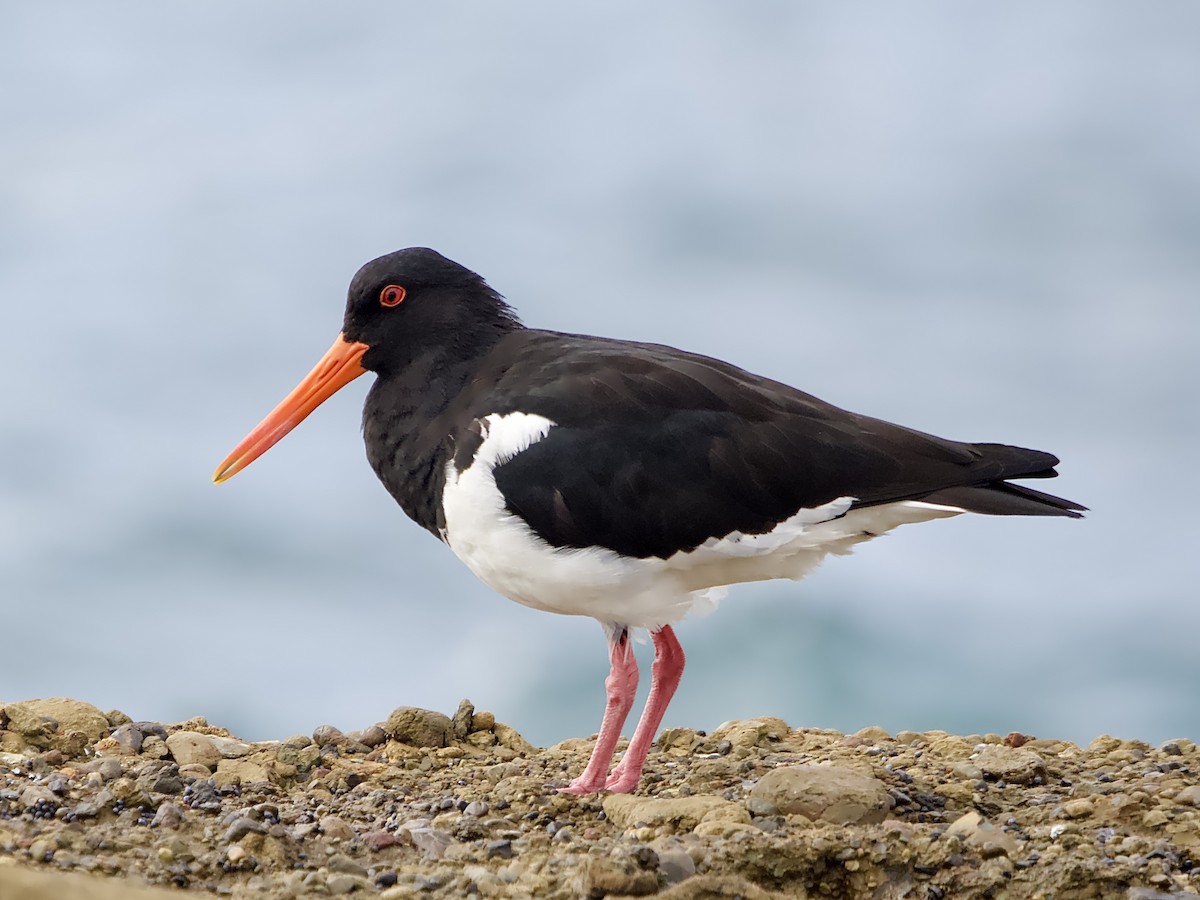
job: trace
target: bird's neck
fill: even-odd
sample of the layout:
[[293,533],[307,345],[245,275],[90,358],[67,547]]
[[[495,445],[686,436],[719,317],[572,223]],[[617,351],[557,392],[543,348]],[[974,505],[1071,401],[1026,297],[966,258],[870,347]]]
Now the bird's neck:
[[434,346],[416,356],[402,369],[380,375],[368,393],[364,407],[363,432],[369,462],[385,487],[410,518],[440,538],[444,523],[441,517],[441,497],[445,479],[445,469],[453,450],[448,438],[451,426],[443,415],[452,402],[471,381],[484,357],[510,328],[486,341],[472,341],[470,346]]

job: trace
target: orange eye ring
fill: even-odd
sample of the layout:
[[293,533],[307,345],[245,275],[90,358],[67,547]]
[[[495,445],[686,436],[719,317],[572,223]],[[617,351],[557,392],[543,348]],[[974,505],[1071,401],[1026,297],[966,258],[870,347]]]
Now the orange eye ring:
[[386,287],[380,292],[379,299],[382,306],[387,307],[394,307],[398,305],[405,299],[406,291],[404,287],[394,284]]

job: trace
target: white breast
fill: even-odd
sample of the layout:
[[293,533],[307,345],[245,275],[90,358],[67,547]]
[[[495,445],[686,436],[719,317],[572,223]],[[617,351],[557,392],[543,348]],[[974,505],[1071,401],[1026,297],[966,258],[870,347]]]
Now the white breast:
[[664,560],[625,557],[605,548],[554,548],[543,540],[519,518],[509,513],[494,478],[494,469],[546,436],[556,423],[542,416],[519,412],[487,415],[480,421],[484,437],[469,468],[461,473],[449,462],[442,501],[446,525],[443,536],[455,554],[482,580],[500,594],[529,607],[562,614],[591,616],[605,623],[655,629],[683,618],[690,611],[712,609],[729,584],[780,578],[798,579],[809,573],[828,553],[845,554],[856,544],[902,524],[959,514],[962,509],[908,501],[848,511],[854,498],[843,497],[815,509],[802,509],[768,533],[756,535],[730,534]]

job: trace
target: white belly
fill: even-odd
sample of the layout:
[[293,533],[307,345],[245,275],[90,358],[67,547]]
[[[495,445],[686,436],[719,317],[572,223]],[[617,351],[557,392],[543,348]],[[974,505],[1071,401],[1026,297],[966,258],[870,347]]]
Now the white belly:
[[520,519],[509,513],[493,476],[494,469],[545,436],[555,423],[543,417],[525,413],[492,414],[483,419],[485,436],[470,467],[460,474],[450,462],[442,500],[446,526],[443,536],[456,555],[493,590],[521,604],[554,613],[591,616],[603,622],[654,630],[683,618],[690,610],[713,608],[727,584],[782,578],[799,579],[814,569],[827,553],[846,554],[855,544],[902,524],[959,514],[962,509],[909,501],[847,511],[854,499],[846,496],[814,509],[802,509],[768,533],[754,535],[730,534],[666,559],[625,557],[605,548],[552,548]]

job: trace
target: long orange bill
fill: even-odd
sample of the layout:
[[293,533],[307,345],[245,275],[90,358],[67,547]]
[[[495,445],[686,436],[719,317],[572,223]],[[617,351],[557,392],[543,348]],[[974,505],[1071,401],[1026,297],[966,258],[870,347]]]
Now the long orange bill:
[[365,343],[349,342],[340,334],[333,345],[301,383],[235,448],[216,470],[213,477],[215,483],[222,483],[249,465],[281,439],[322,403],[341,388],[367,371],[361,364],[361,358],[369,348]]

